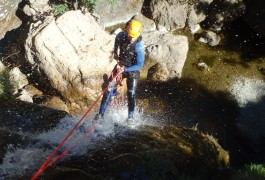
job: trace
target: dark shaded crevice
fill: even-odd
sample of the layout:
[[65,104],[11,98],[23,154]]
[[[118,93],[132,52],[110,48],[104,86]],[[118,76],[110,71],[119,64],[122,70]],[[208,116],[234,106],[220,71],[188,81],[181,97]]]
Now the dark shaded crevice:
[[145,16],[150,19],[152,19],[152,12],[150,8],[150,2],[151,4],[152,0],[144,0],[143,5],[141,11],[141,13]]
[[245,22],[244,17],[241,17],[235,21],[228,27],[224,33],[225,35],[226,47],[227,49],[241,52],[241,59],[246,62],[265,57],[265,50],[264,52],[265,46],[265,38],[261,36],[256,32]]

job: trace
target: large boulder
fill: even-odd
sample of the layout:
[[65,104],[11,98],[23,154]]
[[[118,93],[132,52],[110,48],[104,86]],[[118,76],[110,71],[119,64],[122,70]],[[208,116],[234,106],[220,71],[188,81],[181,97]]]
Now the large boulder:
[[145,69],[148,69],[148,73],[144,75],[149,79],[161,81],[164,81],[175,78],[180,78],[181,76],[182,70],[186,60],[188,51],[188,40],[186,36],[175,35],[168,33],[165,34],[157,32],[152,32],[154,33],[144,34],[143,36],[146,47],[146,56]]
[[178,1],[168,0],[152,0],[150,4],[150,11],[152,18],[157,24],[158,29],[164,31],[171,31],[185,27],[187,16],[188,3],[182,3]]
[[188,27],[192,27],[198,24],[204,20],[207,16],[208,8],[210,4],[214,0],[198,0],[200,1],[195,1],[191,2],[188,8],[188,12],[187,23]]
[[[100,92],[102,83],[102,75],[110,73],[116,62],[112,58],[112,53],[115,37],[105,32],[94,18],[89,14],[82,14],[81,11],[70,11],[56,19],[51,16],[47,17],[42,23],[38,21],[31,25],[28,37],[25,44],[27,63],[31,65],[34,72],[28,76],[35,79],[35,82],[49,94],[51,89],[55,91],[65,102],[69,103],[70,113],[75,113],[76,108],[85,110],[90,100],[94,100]],[[188,41],[186,36],[178,36],[171,34],[164,34],[148,29],[152,33],[144,32],[143,39],[146,49],[146,60],[142,77],[154,80],[164,81],[175,78],[180,78],[187,55],[188,49]]]
[[215,0],[217,1],[209,0],[187,1],[161,0],[151,0],[150,3],[145,3],[149,5],[144,6],[145,9],[148,9],[148,13],[145,14],[150,14],[151,19],[153,19],[156,23],[158,30],[163,31],[173,31],[187,27],[193,31],[201,24],[203,29],[212,31],[217,32],[223,29],[223,27],[232,22],[236,19],[244,14],[246,10],[245,4],[243,0]]
[[61,93],[64,98],[69,100],[71,104],[77,97],[81,100],[86,99],[94,99],[96,92],[92,90],[96,87],[100,87],[102,78],[101,77],[105,72],[110,73],[115,63],[112,59],[113,42],[114,38],[101,29],[101,28],[90,14],[83,15],[80,11],[70,11],[56,19],[52,17],[47,17],[44,23],[37,22],[31,26],[30,32],[25,45],[27,62],[35,68],[35,73],[39,78],[38,82],[42,82],[43,85],[47,84]]
[[119,23],[124,23],[128,21],[131,17],[135,15],[139,15],[141,13],[142,3],[143,5],[142,1],[117,1],[116,3],[112,4],[108,1],[100,1],[95,8],[94,12],[99,16],[99,21],[101,26],[105,27],[115,25]]

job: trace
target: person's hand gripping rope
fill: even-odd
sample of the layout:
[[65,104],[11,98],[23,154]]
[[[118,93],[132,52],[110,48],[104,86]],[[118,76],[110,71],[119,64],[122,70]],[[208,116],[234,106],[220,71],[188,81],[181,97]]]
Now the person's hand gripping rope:
[[117,63],[116,70],[117,68],[116,73],[117,73],[116,76],[117,74],[116,79],[116,83],[120,85],[121,87],[122,85],[122,81],[123,79],[122,74],[125,70],[125,67],[118,64]]

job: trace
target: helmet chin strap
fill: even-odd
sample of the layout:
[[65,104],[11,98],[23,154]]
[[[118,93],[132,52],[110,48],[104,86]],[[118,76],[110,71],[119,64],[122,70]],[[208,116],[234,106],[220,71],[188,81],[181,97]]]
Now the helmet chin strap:
[[129,36],[127,32],[126,31],[127,39],[130,43],[132,43],[138,38],[133,38]]

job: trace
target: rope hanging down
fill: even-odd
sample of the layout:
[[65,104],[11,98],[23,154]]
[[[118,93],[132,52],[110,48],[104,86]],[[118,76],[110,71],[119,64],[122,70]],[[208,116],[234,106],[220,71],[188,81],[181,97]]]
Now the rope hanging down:
[[[112,80],[108,85],[101,93],[97,98],[87,110],[77,123],[75,125],[64,138],[59,144],[53,152],[41,166],[36,172],[31,179],[32,180],[36,180],[46,168],[47,168],[71,151],[74,147],[71,147],[66,150],[54,159],[53,159],[56,154],[58,151],[72,134],[76,129],[79,125],[84,119],[91,110],[100,99],[100,98],[108,89],[111,84],[115,81],[116,81],[116,78],[120,76],[122,72],[116,69],[115,68],[111,73]],[[86,132],[86,136],[90,135],[94,130],[96,128],[93,126]],[[115,70],[116,75],[114,77],[114,70]]]

